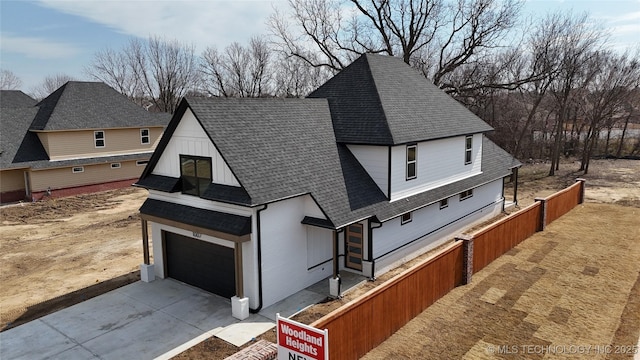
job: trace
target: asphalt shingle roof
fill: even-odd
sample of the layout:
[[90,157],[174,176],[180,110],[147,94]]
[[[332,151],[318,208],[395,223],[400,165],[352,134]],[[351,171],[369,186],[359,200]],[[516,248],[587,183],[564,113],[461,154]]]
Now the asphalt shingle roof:
[[0,107],[4,108],[7,107],[30,107],[36,105],[37,101],[26,94],[19,90],[0,90]]
[[170,119],[170,114],[152,113],[148,112],[141,107],[135,104],[126,97],[102,82],[84,82],[70,81],[38,103],[39,110],[31,126],[31,130],[41,130],[46,131],[92,129],[119,128],[150,126],[165,126]]
[[45,160],[49,159],[45,151],[36,134],[29,132],[30,125],[38,109],[34,107],[2,107],[0,115],[0,169],[4,169],[28,167],[28,164],[21,164],[27,162]]
[[310,98],[329,98],[337,140],[344,143],[394,145],[489,131],[491,127],[433,84],[417,71],[406,64],[400,58],[366,53],[309,95]]

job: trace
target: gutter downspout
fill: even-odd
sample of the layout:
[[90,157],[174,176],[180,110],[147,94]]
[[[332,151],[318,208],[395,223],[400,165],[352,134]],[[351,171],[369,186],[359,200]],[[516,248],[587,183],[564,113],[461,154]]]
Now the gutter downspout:
[[[371,219],[368,223],[369,223],[368,236],[368,259],[371,263],[371,277],[368,279],[371,281],[376,281],[375,272],[375,260],[373,257],[373,229],[381,228],[383,224],[375,220]],[[375,226],[372,225],[375,223]]]
[[260,216],[261,211],[267,210],[268,204],[264,204],[264,207],[256,211],[256,215],[257,229],[256,228],[257,238],[257,248],[258,254],[257,252],[258,262],[258,281],[259,289],[258,287],[259,292],[258,296],[259,306],[255,309],[249,309],[250,313],[256,314],[262,309],[263,303],[262,299],[263,299],[262,274],[262,265],[261,242],[261,230],[260,223],[261,225]]

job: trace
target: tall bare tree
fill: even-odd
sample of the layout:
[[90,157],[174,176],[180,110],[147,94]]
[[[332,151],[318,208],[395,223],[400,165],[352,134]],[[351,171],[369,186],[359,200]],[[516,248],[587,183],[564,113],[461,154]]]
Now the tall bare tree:
[[0,72],[0,90],[19,90],[22,85],[22,81],[16,74],[9,70],[2,69]]
[[97,81],[101,81],[115,89],[124,95],[142,105],[143,99],[142,85],[134,74],[132,65],[126,51],[116,51],[110,48],[106,48],[94,54],[94,58],[89,66],[85,67],[85,74]]
[[38,86],[34,87],[31,91],[35,99],[41,100],[48,96],[63,85],[69,81],[73,81],[76,79],[64,73],[57,73],[59,74],[51,75],[47,76]]

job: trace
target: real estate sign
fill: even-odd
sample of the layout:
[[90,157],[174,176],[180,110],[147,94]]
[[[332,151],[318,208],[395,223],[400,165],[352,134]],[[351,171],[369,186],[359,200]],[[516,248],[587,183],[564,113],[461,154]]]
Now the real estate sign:
[[277,333],[278,355],[278,360],[328,360],[328,330],[320,330],[298,322],[282,317],[277,313]]

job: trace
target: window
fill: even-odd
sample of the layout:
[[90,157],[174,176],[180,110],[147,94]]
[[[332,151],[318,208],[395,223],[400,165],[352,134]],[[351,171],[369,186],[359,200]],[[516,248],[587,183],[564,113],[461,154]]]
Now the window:
[[112,169],[116,169],[121,168],[121,163],[111,163],[111,167]]
[[447,208],[448,206],[448,198],[446,199],[440,200],[439,208],[442,209]]
[[412,221],[412,212],[410,212],[403,214],[401,217],[401,225],[403,225]]
[[78,167],[73,167],[72,169],[72,173],[80,173],[84,172],[84,167],[80,167],[82,166]]
[[141,140],[141,144],[149,144],[150,142],[150,140],[149,129],[140,129]]
[[147,165],[149,161],[147,160],[139,160],[137,161],[136,162],[136,166],[145,166]]
[[473,189],[469,189],[471,190],[467,190],[461,193],[460,194],[460,199],[461,201],[469,198],[473,196]]
[[417,162],[417,145],[408,145],[406,149],[407,158],[406,173],[406,180],[416,179],[417,175],[417,168],[416,170]]
[[472,162],[472,142],[473,136],[470,135],[465,137],[465,165],[473,163]]
[[212,163],[211,158],[194,156],[180,155],[182,189],[182,193],[192,195],[201,196],[212,181]]
[[94,131],[94,135],[95,145],[96,148],[100,148],[105,147],[105,135],[104,131]]

